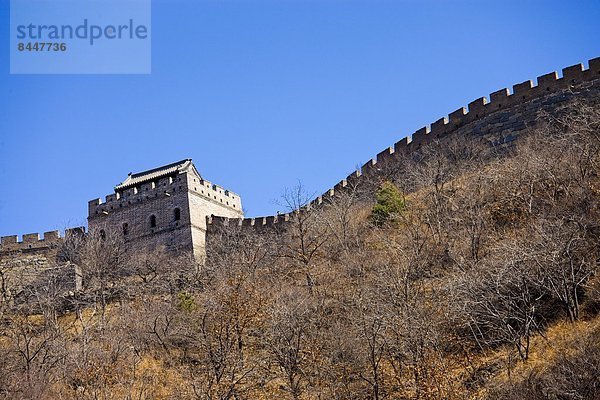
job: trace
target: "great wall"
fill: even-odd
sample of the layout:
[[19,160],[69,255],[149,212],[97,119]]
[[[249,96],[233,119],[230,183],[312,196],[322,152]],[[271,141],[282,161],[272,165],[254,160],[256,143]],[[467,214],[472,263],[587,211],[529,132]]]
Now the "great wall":
[[[280,225],[294,217],[290,214],[243,218],[240,196],[203,179],[189,159],[129,176],[105,200],[95,199],[89,202],[88,229],[109,227],[123,234],[132,247],[150,247],[163,246],[182,251],[190,251],[200,258],[204,256],[206,236],[222,227],[235,225],[254,229]],[[433,141],[451,136],[465,139],[480,138],[495,146],[503,146],[513,141],[522,133],[535,125],[540,112],[552,113],[574,99],[600,103],[600,57],[589,60],[587,70],[581,63],[563,69],[561,78],[555,71],[538,77],[536,85],[530,80],[514,85],[511,92],[506,88],[490,93],[489,99],[482,97],[457,110],[408,136],[386,149],[326,192],[312,201],[312,205],[322,204],[354,182],[372,174]],[[2,271],[12,271],[12,281],[21,280],[19,287],[56,263],[57,249],[64,240],[56,230],[42,234],[25,234],[20,241],[15,235],[0,237],[0,277],[9,276]],[[82,227],[66,231],[65,236],[75,233],[82,233],[86,230]]]
[[[543,111],[550,113],[562,105],[574,99],[592,99],[600,102],[600,57],[589,60],[587,70],[581,63],[562,69],[562,78],[555,71],[537,77],[537,86],[530,79],[514,85],[511,93],[507,87],[491,93],[488,101],[485,96],[468,103],[468,110],[463,106],[442,118],[406,137],[379,153],[361,167],[310,203],[317,206],[341,191],[351,183],[365,176],[375,173],[380,166],[391,163],[431,142],[451,135],[469,140],[474,137],[484,138],[493,146],[503,145],[516,139],[520,133],[534,126],[538,115]],[[247,218],[230,218],[219,216],[207,216],[209,230],[219,227],[236,225],[256,228],[272,226],[290,221],[290,213],[270,216]]]

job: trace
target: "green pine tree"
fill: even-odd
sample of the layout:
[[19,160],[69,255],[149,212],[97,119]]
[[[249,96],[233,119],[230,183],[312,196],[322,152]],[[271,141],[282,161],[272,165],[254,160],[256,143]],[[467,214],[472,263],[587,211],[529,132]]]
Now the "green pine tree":
[[392,182],[386,181],[381,185],[376,194],[376,203],[373,207],[371,216],[372,220],[376,225],[380,226],[388,222],[392,222],[397,221],[399,215],[405,208],[405,201],[401,192]]

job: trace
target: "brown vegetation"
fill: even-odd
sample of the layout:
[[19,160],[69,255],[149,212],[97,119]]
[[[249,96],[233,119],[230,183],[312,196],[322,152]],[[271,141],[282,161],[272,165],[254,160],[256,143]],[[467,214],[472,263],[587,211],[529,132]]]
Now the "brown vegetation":
[[[11,307],[2,302],[0,334],[0,395],[6,398],[46,398],[109,399],[116,398],[265,399],[600,399],[600,287],[598,271],[600,236],[599,190],[600,110],[579,103],[557,117],[543,116],[544,126],[519,139],[516,145],[494,154],[485,144],[452,140],[431,144],[378,175],[359,180],[322,207],[310,208],[301,190],[294,190],[284,197],[294,216],[289,223],[260,231],[234,226],[212,233],[206,265],[196,265],[191,259],[160,253],[133,254],[124,251],[117,234],[107,232],[72,238],[62,251],[61,261],[76,264],[84,282],[79,292],[68,295],[48,284],[34,291],[25,305]],[[402,206],[393,208],[392,218],[371,218],[376,188],[393,184],[403,193]]]

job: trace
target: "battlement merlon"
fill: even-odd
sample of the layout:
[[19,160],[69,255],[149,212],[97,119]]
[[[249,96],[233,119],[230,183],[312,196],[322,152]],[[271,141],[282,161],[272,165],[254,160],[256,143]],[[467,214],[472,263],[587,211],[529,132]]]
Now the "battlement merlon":
[[408,137],[405,143],[397,143],[394,147],[395,154],[408,151],[407,147],[418,146],[426,142],[446,135],[452,132],[458,127],[483,117],[493,112],[528,101],[535,98],[544,96],[551,92],[568,88],[573,85],[588,81],[596,80],[600,75],[600,57],[589,60],[587,69],[580,63],[562,69],[562,78],[555,71],[536,77],[537,86],[531,79],[512,86],[512,93],[506,87],[489,94],[489,102],[486,97],[482,97],[469,103],[467,109],[462,107],[428,126],[420,129]]
[[239,194],[228,189],[224,187],[202,178],[199,182],[199,183],[205,185],[203,186],[209,188],[215,191],[221,191],[224,193],[226,192],[227,196],[240,198]]
[[41,233],[30,233],[22,235],[22,239],[20,242],[17,235],[13,235],[0,237],[0,252],[5,251],[10,251],[28,249],[38,249],[50,247],[58,244],[71,235],[80,234],[85,234],[85,227],[78,227],[65,230],[65,235],[61,236],[58,230],[43,232],[43,239]]
[[288,213],[284,214],[280,214],[275,216],[271,216],[247,218],[234,218],[211,215],[206,217],[207,226],[217,227],[238,226],[244,227],[265,228],[272,227],[288,223],[293,220],[293,215]]

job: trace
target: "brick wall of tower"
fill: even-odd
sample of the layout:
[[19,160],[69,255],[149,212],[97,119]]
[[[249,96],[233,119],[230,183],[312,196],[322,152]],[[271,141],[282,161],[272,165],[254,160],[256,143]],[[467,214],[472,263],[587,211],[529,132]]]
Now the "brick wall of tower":
[[[172,176],[164,177],[152,182],[147,182],[135,187],[124,190],[118,194],[107,195],[103,203],[98,198],[89,202],[89,210],[88,223],[90,231],[98,229],[104,229],[123,236],[132,249],[139,249],[161,247],[186,251],[192,250],[192,241],[190,225],[190,211],[188,206],[187,185],[186,173]],[[179,209],[180,216],[179,221],[175,219],[175,209]],[[151,226],[151,216],[155,217],[155,226]]]
[[196,177],[190,174],[187,178],[190,214],[191,222],[191,230],[194,253],[198,259],[202,259],[205,255],[206,218],[212,215],[217,215],[225,217],[238,218],[243,217],[242,206],[240,196],[208,181]]

